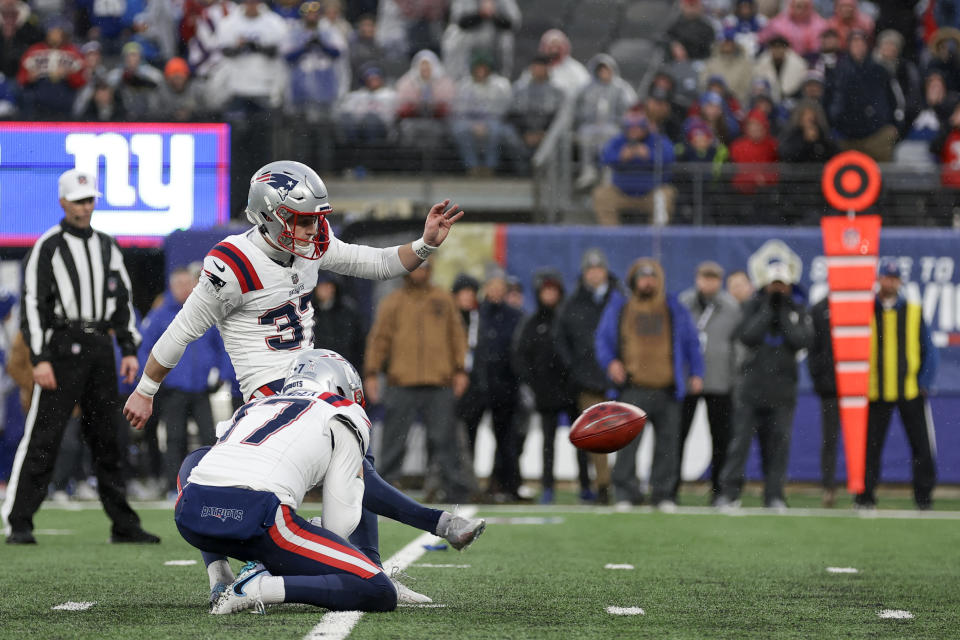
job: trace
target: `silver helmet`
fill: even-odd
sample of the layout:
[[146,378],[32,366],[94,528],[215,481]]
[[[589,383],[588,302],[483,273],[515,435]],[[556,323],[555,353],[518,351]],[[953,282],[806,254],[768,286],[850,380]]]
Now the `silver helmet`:
[[291,364],[288,370],[282,393],[304,390],[316,393],[329,392],[343,397],[365,407],[365,400],[360,376],[354,366],[339,354],[331,350],[323,349],[312,349],[300,353]]
[[[278,246],[298,256],[313,260],[320,258],[326,250],[329,239],[327,224],[325,217],[331,210],[325,185],[316,172],[302,163],[284,160],[270,163],[259,169],[251,179],[246,210],[247,217],[269,239]],[[298,221],[303,224],[313,217],[317,218],[317,234],[306,240],[296,240],[295,233]]]

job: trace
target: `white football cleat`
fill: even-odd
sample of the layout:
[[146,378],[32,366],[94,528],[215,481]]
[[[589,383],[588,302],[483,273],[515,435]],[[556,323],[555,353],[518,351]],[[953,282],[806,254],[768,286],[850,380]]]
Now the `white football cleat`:
[[394,585],[397,591],[397,604],[428,604],[433,602],[432,598],[414,591],[397,580],[393,579]]
[[234,582],[221,593],[219,597],[211,606],[211,614],[220,615],[235,613],[252,608],[257,613],[265,614],[265,608],[262,601],[260,585],[263,578],[272,576],[261,563],[248,562],[242,569]]
[[442,531],[438,532],[441,537],[448,541],[451,546],[457,550],[462,550],[466,548],[471,544],[484,532],[486,524],[485,519],[475,518],[465,518],[451,514]]

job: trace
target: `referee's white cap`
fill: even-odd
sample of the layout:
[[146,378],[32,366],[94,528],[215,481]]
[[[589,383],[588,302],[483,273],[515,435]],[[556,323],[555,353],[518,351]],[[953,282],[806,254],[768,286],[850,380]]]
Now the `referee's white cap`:
[[72,169],[65,172],[59,177],[58,184],[58,189],[59,197],[69,201],[76,201],[91,197],[95,198],[103,195],[97,190],[96,177],[82,171],[76,169]]

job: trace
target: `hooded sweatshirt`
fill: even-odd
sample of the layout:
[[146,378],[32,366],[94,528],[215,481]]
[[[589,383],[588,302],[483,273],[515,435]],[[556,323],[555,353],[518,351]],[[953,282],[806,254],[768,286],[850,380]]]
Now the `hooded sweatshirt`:
[[776,167],[767,166],[778,161],[777,142],[769,133],[769,123],[765,114],[759,110],[754,110],[747,116],[747,121],[756,121],[764,126],[764,136],[759,140],[755,140],[745,135],[735,140],[731,146],[731,158],[734,163],[742,166],[738,167],[732,181],[736,188],[743,193],[755,193],[760,186],[776,184],[778,180],[778,173]]
[[[577,98],[575,114],[577,125],[609,124],[618,125],[626,112],[637,100],[637,95],[633,88],[619,76],[619,68],[615,60],[609,55],[601,53],[594,56],[588,63],[591,79],[590,83],[580,92]],[[600,65],[606,65],[612,72],[612,77],[609,83],[602,82],[598,77],[597,70]]]
[[[454,84],[447,75],[438,57],[431,50],[422,50],[413,57],[410,68],[396,83],[398,114],[401,118],[414,117],[442,117],[446,115],[454,98],[455,90]],[[420,73],[420,64],[425,60],[431,65],[431,74],[429,80],[424,81]]]

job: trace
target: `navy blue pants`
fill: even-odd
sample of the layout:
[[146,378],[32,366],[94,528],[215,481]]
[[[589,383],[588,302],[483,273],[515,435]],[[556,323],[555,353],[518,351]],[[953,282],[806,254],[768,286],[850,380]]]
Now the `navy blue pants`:
[[[388,611],[396,608],[396,591],[390,580],[377,565],[347,541],[327,529],[310,524],[287,505],[281,505],[272,494],[236,488],[211,488],[187,483],[186,478],[210,447],[205,447],[189,454],[181,467],[178,482],[179,495],[175,512],[176,523],[183,539],[203,552],[206,563],[226,556],[244,560],[258,560],[274,575],[284,578],[285,602],[312,604],[334,610]],[[206,505],[209,501],[218,510],[212,513]],[[209,492],[216,492],[216,499],[208,500]],[[191,506],[203,504],[203,511]]]

